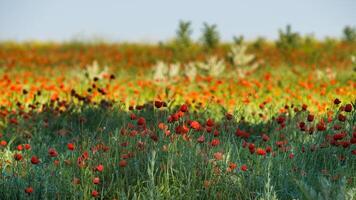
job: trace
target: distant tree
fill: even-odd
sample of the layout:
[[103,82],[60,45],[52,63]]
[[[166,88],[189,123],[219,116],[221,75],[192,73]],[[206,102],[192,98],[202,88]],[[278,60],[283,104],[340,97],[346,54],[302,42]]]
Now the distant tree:
[[190,46],[192,40],[191,39],[192,30],[191,27],[191,22],[189,21],[180,21],[179,24],[178,28],[176,32],[176,42],[181,46],[186,47]]
[[262,37],[258,37],[253,43],[253,45],[252,43],[253,48],[258,50],[261,49],[265,44],[266,46],[266,39]]
[[278,48],[286,50],[293,49],[299,47],[301,42],[300,43],[301,38],[299,34],[296,32],[292,32],[291,25],[287,25],[286,28],[285,32],[284,32],[281,30],[279,30],[279,38],[276,44]]
[[347,42],[355,42],[356,40],[356,27],[346,26],[343,30],[343,40]]
[[209,49],[213,49],[216,48],[219,43],[220,39],[220,35],[217,30],[217,25],[213,24],[214,25],[210,25],[206,23],[204,23],[203,26],[204,26],[202,30],[202,37],[201,39],[205,48]]

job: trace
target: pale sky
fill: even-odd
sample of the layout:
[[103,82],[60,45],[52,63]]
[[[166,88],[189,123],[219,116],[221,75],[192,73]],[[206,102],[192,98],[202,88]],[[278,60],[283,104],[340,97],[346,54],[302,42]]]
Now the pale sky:
[[74,38],[79,39],[101,38],[111,41],[163,41],[174,37],[179,20],[188,20],[192,22],[193,28],[193,38],[199,38],[203,22],[217,25],[223,40],[231,40],[234,35],[243,35],[248,39],[253,39],[259,36],[263,36],[270,39],[276,39],[278,35],[278,29],[283,28],[288,24],[292,24],[292,29],[304,34],[314,33],[315,37],[322,38],[326,36],[341,37],[342,29],[347,25],[356,26],[356,0],[248,0],[244,1],[238,0],[99,0],[0,0],[0,40],[39,40],[66,41]]

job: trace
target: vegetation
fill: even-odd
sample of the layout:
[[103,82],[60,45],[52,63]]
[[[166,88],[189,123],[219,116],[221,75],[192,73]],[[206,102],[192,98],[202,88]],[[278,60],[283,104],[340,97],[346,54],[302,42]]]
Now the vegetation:
[[262,38],[252,42],[241,40],[232,44],[219,42],[219,36],[215,25],[204,24],[203,45],[191,39],[190,22],[181,21],[175,40],[161,45],[132,44],[82,43],[0,43],[0,199],[267,199],[354,199],[356,195],[356,120],[355,43],[348,39],[329,39],[321,42],[310,36],[301,36],[288,28],[280,33],[280,39],[275,43]]

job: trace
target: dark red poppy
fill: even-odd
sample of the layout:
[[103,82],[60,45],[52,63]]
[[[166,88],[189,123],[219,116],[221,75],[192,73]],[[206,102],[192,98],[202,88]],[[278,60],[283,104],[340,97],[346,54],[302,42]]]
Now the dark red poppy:
[[252,143],[251,142],[248,146],[250,152],[252,155],[255,151],[255,145]]
[[322,121],[320,121],[317,125],[317,130],[320,131],[325,131],[326,130],[326,126],[324,122]]
[[141,117],[137,120],[137,124],[141,126],[146,124],[146,122],[145,118]]
[[266,149],[267,154],[268,153],[272,152],[272,147],[271,146],[267,146]]
[[350,152],[354,155],[356,155],[356,149],[354,150],[353,150]]
[[39,164],[40,162],[40,161],[37,156],[32,156],[31,159],[31,163],[34,164]]
[[17,153],[14,154],[14,159],[18,161],[22,160],[22,158],[23,158],[21,154]]
[[310,114],[307,116],[307,118],[308,122],[312,122],[314,119],[314,115]]
[[125,160],[120,160],[119,162],[119,166],[122,167],[126,167],[127,165],[127,161]]
[[299,125],[300,130],[302,131],[306,131],[307,127],[305,122],[300,122]]
[[163,106],[163,102],[159,101],[155,101],[154,103],[156,108],[161,108]]
[[214,121],[213,120],[209,118],[206,122],[206,125],[209,127],[213,127],[214,125]]
[[50,148],[48,151],[48,153],[50,157],[54,157],[58,156],[58,152],[53,148]]
[[346,138],[346,133],[342,132],[335,134],[333,137],[334,140],[340,140],[344,138],[345,136]]
[[25,189],[25,194],[26,192],[29,196],[32,192],[33,194],[33,188],[32,187],[28,187],[26,188]]
[[302,110],[305,111],[307,110],[308,106],[305,104],[302,105]]
[[135,120],[137,118],[135,114],[131,113],[130,116],[131,121],[132,120]]
[[352,110],[352,105],[350,104],[346,104],[344,109],[346,113],[347,112],[351,112]]
[[337,97],[334,101],[335,106],[336,105],[339,105],[341,102]]
[[233,119],[233,115],[229,113],[226,113],[225,116],[227,120],[232,120]]
[[262,134],[262,137],[263,141],[267,142],[269,140],[269,136],[265,134]]
[[220,135],[218,134],[220,134],[218,130],[214,130],[213,135],[216,137]]
[[187,112],[188,110],[188,106],[186,104],[182,104],[184,105],[181,105],[180,110],[182,112]]
[[345,122],[346,120],[346,116],[340,113],[338,116],[338,120],[342,122]]

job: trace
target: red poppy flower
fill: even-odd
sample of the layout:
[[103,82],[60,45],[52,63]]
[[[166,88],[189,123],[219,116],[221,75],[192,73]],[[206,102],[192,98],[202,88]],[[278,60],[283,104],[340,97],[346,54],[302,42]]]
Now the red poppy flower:
[[132,120],[135,120],[137,118],[135,114],[131,113],[130,116],[131,121]]
[[184,125],[182,126],[177,126],[175,129],[176,133],[179,134],[187,134],[189,130],[189,128]]
[[95,198],[99,196],[99,192],[95,190],[93,190],[91,194],[93,198],[94,197]]
[[214,121],[213,120],[209,118],[206,123],[207,126],[209,127],[213,127],[214,125]]
[[346,116],[340,113],[338,116],[338,120],[342,122],[345,122],[346,120]]
[[68,143],[67,146],[68,150],[73,151],[75,149],[75,145],[72,143]]
[[233,119],[233,115],[229,113],[226,113],[225,116],[227,120],[232,120]]
[[326,126],[324,122],[322,121],[320,121],[317,125],[318,132],[319,131],[325,131],[326,130]]
[[17,146],[17,150],[20,151],[24,150],[23,149],[23,144],[22,146],[21,144]]
[[54,157],[58,156],[58,152],[53,148],[50,148],[48,151],[48,153],[50,157]]
[[190,124],[190,125],[193,129],[198,130],[200,129],[200,123],[196,121],[192,121]]
[[257,148],[256,152],[258,155],[265,156],[266,155],[266,151],[265,150],[261,148]]
[[353,150],[350,152],[354,155],[356,155],[356,149],[354,150]]
[[351,143],[348,141],[343,141],[339,143],[341,144],[344,149],[345,147],[345,149],[349,147]]
[[120,160],[119,162],[119,166],[122,167],[126,167],[127,165],[127,161],[125,160]]
[[223,154],[221,152],[218,152],[214,153],[214,156],[215,160],[222,160],[223,158]]
[[33,193],[33,188],[32,187],[28,187],[26,188],[25,189],[25,193],[29,194]]
[[31,163],[34,164],[39,164],[40,162],[40,161],[37,156],[32,156],[31,159]]
[[346,113],[347,112],[351,112],[352,110],[352,105],[350,104],[346,104],[344,109]]
[[202,135],[197,139],[198,143],[202,143],[206,140],[205,139],[204,135]]
[[346,138],[346,133],[342,132],[335,134],[333,137],[334,140],[340,140],[344,138],[345,136]]
[[310,114],[307,116],[307,118],[308,122],[312,122],[314,119],[314,115]]
[[154,103],[156,108],[161,108],[163,106],[163,102],[159,101],[155,101]]
[[337,105],[341,103],[341,102],[337,97],[334,101],[334,104]]
[[137,124],[141,126],[146,124],[146,122],[145,118],[141,117],[137,120]]
[[211,145],[214,146],[218,146],[220,144],[220,140],[218,139],[214,139],[211,141]]
[[352,144],[356,144],[356,138],[354,137],[350,139],[350,143]]
[[253,143],[250,143],[248,146],[248,147],[251,152],[253,150],[254,152],[255,146]]
[[306,131],[307,127],[306,128],[306,123],[304,122],[300,122],[299,125],[300,130],[302,131]]
[[305,104],[302,105],[302,110],[305,111],[307,110],[308,106]]
[[279,116],[277,119],[277,123],[279,124],[283,124],[285,122],[286,118],[282,116]]
[[30,150],[31,148],[30,144],[25,144],[24,146],[26,150]]
[[232,171],[233,170],[237,168],[237,164],[231,162],[229,163],[229,167]]
[[248,169],[246,165],[242,165],[241,168],[242,171],[247,171]]
[[1,146],[5,147],[7,144],[8,143],[4,140],[3,139],[0,143],[0,147]]
[[105,167],[101,164],[99,164],[95,169],[100,172],[102,172],[104,168]]
[[95,177],[93,180],[93,184],[99,184],[100,182],[100,178],[99,177]]
[[182,104],[184,105],[181,105],[180,110],[182,112],[187,112],[188,110],[188,106],[186,104]]
[[269,140],[269,136],[265,134],[262,134],[262,137],[263,141],[267,142]]
[[22,160],[22,158],[23,158],[21,154],[16,153],[14,156],[14,159],[18,161]]
[[271,146],[267,146],[266,148],[266,152],[269,153],[272,151],[272,147]]

